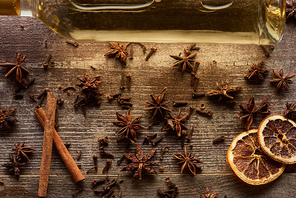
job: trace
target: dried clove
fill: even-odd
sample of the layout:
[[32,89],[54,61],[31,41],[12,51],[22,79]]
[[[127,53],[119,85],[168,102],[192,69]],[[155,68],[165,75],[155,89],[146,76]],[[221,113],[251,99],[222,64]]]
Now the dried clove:
[[108,174],[108,172],[111,166],[112,162],[112,160],[111,159],[107,159],[106,164],[102,171],[102,174]]
[[97,180],[93,180],[91,183],[91,189],[92,189],[97,186],[103,184],[106,180],[106,178],[102,178],[104,179]]
[[194,99],[198,98],[205,97],[205,94],[201,93],[199,93],[193,92],[192,95],[193,100]]
[[73,198],[74,197],[75,197],[79,194],[84,191],[84,188],[82,188],[77,191],[71,194]]
[[73,45],[74,47],[78,47],[79,45],[80,44],[76,41],[73,41],[67,40],[66,43],[69,44]]
[[157,47],[155,46],[153,46],[150,50],[145,59],[145,61],[148,61],[151,56],[157,51]]
[[192,128],[189,132],[187,138],[187,142],[190,142],[191,141],[194,130],[194,126],[192,126]]
[[225,137],[226,136],[222,135],[220,136],[219,136],[215,138],[214,137],[213,144],[216,144],[224,142],[225,138]]
[[172,101],[172,106],[175,107],[180,107],[185,106],[189,103],[186,101]]
[[82,152],[80,151],[78,151],[78,154],[76,159],[77,159],[78,162],[81,158]]
[[162,146],[161,151],[160,155],[161,153],[160,159],[163,160],[163,157],[166,151],[167,153],[169,151],[169,147],[167,146],[166,145],[164,148]]
[[196,112],[201,115],[209,117],[212,117],[213,116],[213,112],[211,111],[207,111],[196,109]]

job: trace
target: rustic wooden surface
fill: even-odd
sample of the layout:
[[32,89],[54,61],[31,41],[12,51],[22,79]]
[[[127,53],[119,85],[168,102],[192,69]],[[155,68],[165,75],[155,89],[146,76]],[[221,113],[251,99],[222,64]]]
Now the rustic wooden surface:
[[[98,153],[98,145],[97,138],[108,135],[110,143],[106,150],[116,155],[108,176],[114,177],[120,174],[124,180],[123,187],[123,197],[157,197],[157,188],[167,189],[164,179],[169,176],[179,187],[179,197],[200,197],[207,187],[213,192],[220,192],[218,197],[241,198],[291,198],[296,195],[295,176],[296,169],[295,165],[288,166],[283,175],[275,181],[267,185],[256,187],[247,185],[238,180],[229,169],[225,162],[227,150],[234,137],[244,131],[243,122],[236,118],[239,111],[238,105],[231,107],[206,98],[191,99],[190,75],[186,73],[183,77],[178,69],[170,68],[174,61],[168,54],[179,54],[187,44],[163,44],[157,43],[158,51],[146,62],[139,46],[134,45],[134,60],[127,60],[127,67],[122,67],[119,62],[102,56],[109,50],[109,42],[80,42],[78,49],[65,43],[66,39],[55,34],[45,25],[37,19],[21,17],[1,17],[0,18],[0,62],[15,62],[17,52],[28,56],[23,64],[32,72],[27,78],[35,78],[34,92],[37,96],[44,88],[49,87],[57,98],[65,98],[65,104],[58,109],[60,127],[58,132],[63,142],[72,142],[69,150],[73,157],[77,156],[77,151],[82,151],[82,158],[78,163],[87,180],[82,184],[86,189],[76,197],[97,197],[89,187],[92,180],[104,177],[101,171],[107,159],[99,159],[99,169],[98,174],[86,174],[86,170],[93,166],[92,155]],[[143,116],[140,123],[147,128],[151,124],[150,117],[150,112],[143,110],[150,93],[156,94],[166,86],[167,99],[174,100],[187,100],[191,105],[198,106],[202,103],[206,104],[206,109],[214,111],[212,120],[194,113],[186,124],[190,129],[193,125],[195,130],[191,143],[194,145],[192,151],[202,162],[203,173],[193,176],[187,174],[179,175],[180,167],[172,154],[183,152],[180,141],[172,134],[166,132],[164,140],[155,147],[157,151],[153,159],[158,162],[166,171],[157,175],[144,175],[143,180],[131,183],[131,172],[119,172],[126,162],[117,167],[116,162],[124,152],[125,143],[116,143],[115,132],[118,128],[111,123],[116,120],[116,112],[125,113],[118,105],[116,101],[109,103],[105,97],[111,93],[118,92],[121,85],[126,83],[125,75],[129,73],[133,75],[130,89],[124,90],[124,95],[131,95],[133,104],[132,117]],[[296,86],[291,84],[289,93],[283,90],[280,94],[275,95],[275,87],[268,82],[273,76],[272,68],[283,69],[286,74],[296,71],[295,64],[295,24],[289,23],[286,28],[283,39],[276,47],[270,58],[266,60],[266,68],[271,69],[263,83],[248,82],[243,78],[250,64],[257,62],[265,58],[260,47],[253,45],[197,44],[201,48],[196,57],[201,63],[198,69],[200,80],[198,87],[198,92],[205,92],[215,88],[215,81],[228,80],[230,84],[242,86],[242,90],[236,94],[235,99],[237,103],[246,103],[251,96],[255,96],[255,102],[259,105],[261,100],[267,95],[270,100],[272,114],[284,112],[286,101],[295,101],[296,95]],[[16,86],[14,78],[4,78],[6,68],[0,68],[0,106],[17,107],[16,116],[19,121],[15,126],[12,132],[0,132],[0,164],[7,162],[14,143],[19,142],[25,142],[36,149],[31,157],[31,161],[26,165],[18,182],[3,166],[0,170],[0,178],[6,183],[0,187],[0,197],[37,197],[39,172],[42,149],[43,130],[34,115],[35,105],[29,98],[27,89],[23,100],[14,100],[13,95]],[[87,107],[85,117],[80,109],[75,110],[72,105],[76,95],[79,93],[79,88],[69,96],[56,88],[60,84],[64,87],[77,84],[77,77],[82,77],[87,72],[92,76],[100,74],[103,82],[100,87],[104,94],[101,107]],[[48,197],[58,198],[71,197],[71,194],[82,187],[74,183],[56,150],[54,148],[49,181]],[[147,129],[138,132],[138,143],[142,145],[145,134],[163,134],[162,129],[164,122]],[[56,64],[54,68],[49,67],[46,72],[41,65],[51,53]],[[213,145],[211,140],[218,135],[226,135],[225,143]],[[171,148],[160,161],[160,148],[167,145]],[[251,128],[257,128],[262,117],[258,116]],[[143,145],[144,154],[152,149],[151,145]],[[187,112],[190,107],[182,107],[183,113]],[[134,153],[135,145],[132,145],[129,152]],[[153,43],[145,43],[149,50]],[[173,114],[177,114],[178,108],[173,108]],[[93,66],[97,69],[92,71],[89,66]],[[20,24],[24,24],[24,29],[20,29]],[[46,39],[48,47],[43,47]],[[212,64],[213,60],[217,60],[217,64]]]

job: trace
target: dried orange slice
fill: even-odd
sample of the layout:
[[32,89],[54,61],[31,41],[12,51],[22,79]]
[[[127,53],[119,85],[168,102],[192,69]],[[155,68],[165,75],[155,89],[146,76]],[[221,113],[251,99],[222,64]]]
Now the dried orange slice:
[[268,183],[274,180],[280,176],[283,172],[286,165],[273,160],[266,155],[261,150],[258,143],[257,136],[257,130],[250,130],[242,133],[235,138],[229,148],[227,154],[227,160],[226,158],[227,163],[230,168],[235,174],[239,178],[246,183],[253,185],[260,185]]
[[296,163],[296,123],[293,121],[284,117],[284,116],[275,114],[277,115],[272,115],[264,119],[261,123],[258,129],[258,140],[261,147],[264,152],[270,157],[275,160],[285,164],[292,164]]

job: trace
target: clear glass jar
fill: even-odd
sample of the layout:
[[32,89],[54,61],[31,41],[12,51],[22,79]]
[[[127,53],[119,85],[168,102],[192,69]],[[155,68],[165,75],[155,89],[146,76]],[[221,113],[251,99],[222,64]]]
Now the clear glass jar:
[[285,0],[38,0],[0,0],[0,14],[16,14],[22,16],[32,16],[40,19],[54,31],[61,35],[78,40],[114,41],[155,42],[185,42],[208,43],[227,43],[250,44],[259,44],[263,45],[274,44],[280,41],[282,37],[285,24]]

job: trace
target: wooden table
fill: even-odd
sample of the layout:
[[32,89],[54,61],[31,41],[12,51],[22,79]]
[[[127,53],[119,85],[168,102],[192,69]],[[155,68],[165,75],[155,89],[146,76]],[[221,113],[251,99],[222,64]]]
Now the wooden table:
[[[155,44],[159,49],[146,63],[140,46],[134,45],[134,60],[127,60],[127,67],[122,67],[118,61],[103,56],[110,49],[108,42],[80,42],[78,49],[65,43],[66,39],[59,36],[54,33],[38,19],[21,17],[2,17],[0,19],[0,62],[9,62],[16,61],[17,52],[28,56],[23,64],[32,72],[27,78],[35,78],[34,92],[36,96],[47,87],[51,89],[56,97],[65,99],[65,104],[58,109],[60,127],[58,133],[63,141],[72,143],[69,151],[75,159],[78,151],[82,151],[81,160],[77,162],[86,178],[83,184],[85,190],[76,197],[97,197],[90,188],[91,180],[106,177],[100,173],[106,162],[106,158],[98,160],[99,167],[98,174],[86,174],[87,170],[93,166],[92,154],[98,154],[98,137],[108,136],[110,141],[106,151],[115,155],[109,177],[113,178],[120,174],[124,180],[122,185],[123,197],[157,197],[157,188],[167,190],[165,178],[170,177],[179,187],[179,197],[198,197],[209,187],[211,192],[220,192],[218,197],[241,198],[291,198],[296,195],[295,178],[295,165],[291,165],[286,168],[285,173],[272,183],[262,186],[249,186],[237,179],[225,163],[227,150],[234,137],[244,131],[243,122],[236,117],[240,110],[238,105],[231,107],[206,98],[192,99],[191,95],[190,74],[186,73],[183,77],[178,69],[170,68],[174,61],[168,54],[179,54],[188,44]],[[198,92],[206,92],[215,88],[215,81],[228,80],[231,85],[243,86],[241,90],[235,97],[236,103],[246,103],[251,96],[255,96],[255,101],[258,107],[261,100],[267,95],[271,101],[271,114],[284,113],[286,101],[295,102],[296,94],[296,86],[290,85],[290,92],[283,91],[277,95],[274,87],[268,82],[273,76],[272,68],[284,69],[285,74],[296,72],[295,67],[295,24],[291,23],[286,26],[283,40],[275,46],[275,50],[266,61],[266,67],[270,70],[265,80],[261,83],[245,81],[244,76],[249,66],[265,58],[261,48],[255,45],[205,44],[199,44],[200,49],[196,57],[201,63],[197,72],[200,79],[198,86]],[[37,197],[40,164],[42,151],[43,129],[35,117],[34,112],[36,104],[29,99],[28,90],[24,91],[24,100],[15,100],[13,96],[16,85],[14,78],[3,78],[7,71],[5,68],[0,68],[0,106],[17,107],[16,116],[19,122],[15,124],[13,131],[0,133],[1,150],[0,157],[0,164],[8,162],[13,144],[17,142],[25,142],[36,149],[31,157],[31,161],[25,166],[18,182],[3,166],[0,170],[0,178],[6,183],[0,187],[0,197]],[[165,134],[165,138],[154,148],[158,150],[153,158],[166,170],[158,175],[145,174],[142,181],[131,182],[132,173],[120,171],[126,162],[117,167],[116,162],[124,152],[125,144],[116,142],[115,132],[119,128],[111,123],[116,120],[116,111],[125,114],[127,110],[122,110],[115,101],[108,103],[106,96],[119,91],[120,86],[126,84],[126,77],[127,73],[132,73],[131,88],[123,91],[123,95],[132,97],[132,117],[142,116],[141,125],[147,128],[138,132],[138,142],[145,153],[152,149],[152,145],[142,145],[145,135],[154,133]],[[149,99],[149,94],[160,91],[167,86],[166,97],[170,100],[187,100],[190,105],[197,106],[204,102],[206,109],[214,111],[212,120],[194,113],[186,123],[189,128],[195,127],[195,131],[192,139],[193,149],[189,149],[203,162],[202,166],[203,172],[194,176],[189,174],[179,175],[180,167],[172,154],[183,152],[180,141],[174,134],[161,132],[164,122],[149,128],[152,123],[150,119],[150,112],[143,109]],[[68,96],[56,87],[61,84],[63,87],[72,86],[78,83],[77,77],[83,77],[86,72],[92,76],[101,74],[103,82],[99,89],[104,93],[101,106],[97,107],[87,107],[85,116],[80,108],[74,110],[73,105],[78,89]],[[55,148],[52,155],[52,161],[48,191],[48,197],[60,198],[67,197],[82,187],[74,183]],[[54,68],[50,67],[45,71],[42,65],[51,52],[56,64]],[[213,145],[211,140],[219,135],[226,135],[225,143]],[[169,145],[169,152],[164,155],[164,159],[160,161],[160,148]],[[257,128],[262,118],[259,114],[251,128]],[[149,50],[155,43],[144,43]],[[174,115],[178,113],[178,108],[171,107]],[[132,145],[129,153],[134,153],[136,145]],[[181,108],[184,113],[188,111],[189,106]],[[47,49],[43,44],[47,40]],[[96,70],[90,69],[92,65]],[[218,64],[213,64],[214,59]],[[19,27],[23,24],[24,28]]]

